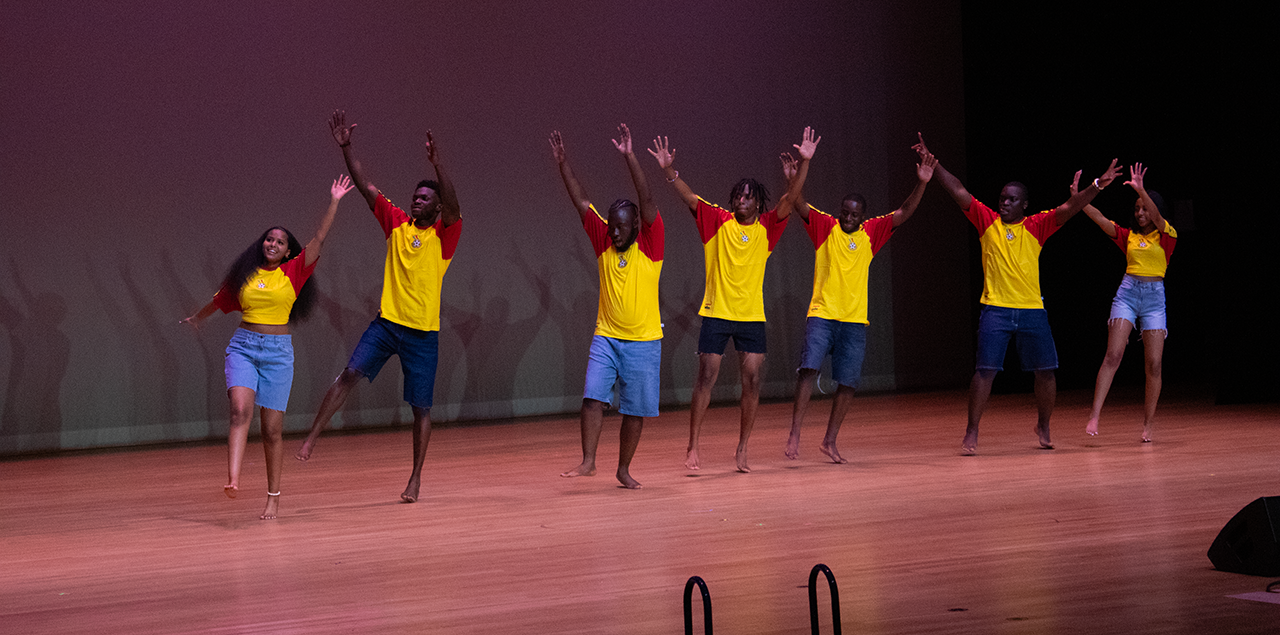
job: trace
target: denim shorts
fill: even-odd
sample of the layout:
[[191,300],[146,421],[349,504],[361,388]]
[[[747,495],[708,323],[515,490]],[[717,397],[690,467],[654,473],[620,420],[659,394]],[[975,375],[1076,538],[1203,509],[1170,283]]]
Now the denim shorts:
[[392,354],[399,356],[404,377],[403,398],[412,406],[429,410],[433,403],[434,385],[438,361],[438,331],[426,331],[412,328],[378,317],[366,328],[346,367],[362,373],[371,383]]
[[630,341],[595,335],[591,343],[583,397],[611,404],[616,383],[620,399],[618,410],[621,414],[642,417],[653,417],[658,415],[661,356],[661,340],[643,341]]
[[290,334],[279,335],[263,334],[238,327],[227,346],[225,357],[225,373],[228,390],[233,387],[247,387],[255,392],[255,402],[257,406],[285,412],[289,398],[293,376],[294,354]]
[[978,331],[977,369],[1001,371],[1009,342],[1012,337],[1018,350],[1022,371],[1052,370],[1058,368],[1058,359],[1054,342],[1047,318],[1047,312],[1043,309],[1018,309],[992,306],[983,304]]
[[819,370],[825,357],[830,354],[832,359],[831,372],[835,383],[857,389],[859,383],[866,351],[866,325],[861,323],[836,321],[817,317],[807,317],[805,340],[799,369]]
[[1124,275],[1112,304],[1109,320],[1124,319],[1141,331],[1154,330],[1167,330],[1165,292],[1163,281],[1143,282],[1129,275]]
[[723,354],[729,338],[733,338],[736,351],[740,352],[766,354],[765,322],[736,321],[710,317],[703,317],[700,331],[698,349],[698,353]]

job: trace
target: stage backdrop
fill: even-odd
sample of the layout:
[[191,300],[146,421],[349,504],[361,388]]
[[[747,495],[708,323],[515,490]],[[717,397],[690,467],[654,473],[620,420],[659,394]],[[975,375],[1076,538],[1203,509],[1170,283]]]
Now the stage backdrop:
[[[561,129],[572,164],[598,208],[635,193],[610,139],[627,122],[666,222],[667,248],[660,295],[664,322],[662,398],[665,407],[687,404],[692,386],[704,267],[695,225],[645,150],[655,135],[668,136],[682,177],[705,199],[725,205],[730,186],[745,175],[759,178],[778,196],[783,189],[778,158],[812,125],[823,137],[805,192],[815,206],[834,211],[844,193],[861,191],[877,215],[895,209],[913,187],[915,131],[924,130],[950,170],[965,174],[959,2],[692,3],[688,2],[224,2],[200,4],[147,1],[102,4],[22,1],[7,4],[0,32],[4,63],[0,69],[0,182],[5,193],[0,233],[0,454],[216,438],[228,428],[222,353],[239,317],[218,314],[198,334],[177,324],[209,300],[231,260],[269,226],[283,223],[306,243],[327,203],[329,183],[346,169],[325,123],[336,107],[357,125],[352,148],[371,180],[397,204],[408,205],[414,182],[431,174],[421,146],[430,129],[459,194],[465,229],[444,285],[435,420],[452,421],[576,411],[598,299],[594,258],[550,156],[547,133]],[[941,193],[932,191],[916,217],[898,232],[872,265],[870,343],[863,387],[867,390],[963,383],[971,355],[968,225]],[[378,306],[385,249],[382,233],[358,193],[344,198],[314,279],[320,298],[312,319],[293,327],[297,370],[285,426],[302,431]],[[813,248],[795,217],[770,261],[765,286],[769,344],[764,393],[772,398],[790,394],[812,280]],[[387,426],[409,420],[394,360],[373,385],[361,384],[334,422],[335,427]],[[736,356],[729,354],[716,393],[717,400],[737,396]],[[896,320],[895,307],[906,302],[915,317]],[[905,275],[894,271],[900,258],[914,261]]]

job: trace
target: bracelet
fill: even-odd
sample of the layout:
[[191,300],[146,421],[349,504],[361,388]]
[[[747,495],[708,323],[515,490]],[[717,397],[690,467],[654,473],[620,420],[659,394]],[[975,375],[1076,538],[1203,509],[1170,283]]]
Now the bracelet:
[[269,497],[274,496],[279,496],[280,492],[278,491],[273,493],[273,492],[268,491],[267,494]]
[[666,179],[668,183],[674,183],[675,180],[679,179],[679,174],[678,170],[673,170],[675,176],[671,178],[667,179]]
[[1098,180],[1099,179],[1095,178],[1092,184],[1096,189],[1100,191],[1104,189],[1104,186],[1100,185]]

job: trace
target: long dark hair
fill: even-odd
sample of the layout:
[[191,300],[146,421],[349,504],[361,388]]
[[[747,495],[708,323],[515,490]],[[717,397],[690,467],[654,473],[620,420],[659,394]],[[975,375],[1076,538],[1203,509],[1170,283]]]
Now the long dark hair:
[[[1167,214],[1165,201],[1161,195],[1154,190],[1146,190],[1148,195],[1156,205],[1158,211],[1161,217],[1167,221]],[[1130,229],[1136,232],[1140,232],[1141,228],[1136,218],[1136,215],[1130,214]],[[1159,230],[1164,228],[1156,227]]]
[[[224,292],[237,294],[252,274],[267,263],[263,251],[263,245],[269,233],[278,229],[284,232],[287,237],[289,254],[280,264],[287,262],[301,254],[303,248],[294,235],[281,225],[269,228],[253,243],[249,246],[233,261],[224,278],[222,286]],[[290,321],[297,320],[306,320],[314,304],[314,286],[309,278],[300,291],[289,316]]]

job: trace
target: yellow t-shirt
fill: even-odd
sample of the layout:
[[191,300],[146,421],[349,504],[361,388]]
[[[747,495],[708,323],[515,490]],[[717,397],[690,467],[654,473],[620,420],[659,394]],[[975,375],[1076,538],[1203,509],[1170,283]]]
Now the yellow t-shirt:
[[440,295],[442,280],[450,264],[460,236],[461,219],[446,227],[442,218],[428,228],[418,228],[407,214],[390,203],[387,198],[379,193],[372,211],[386,234],[387,251],[381,300],[381,316],[393,322],[412,328],[427,331],[439,331]]
[[865,220],[859,229],[851,233],[844,232],[837,219],[810,206],[806,230],[816,249],[813,291],[808,316],[837,321],[867,324],[869,267],[875,255],[891,236],[894,228],[892,214]]
[[1146,234],[1140,234],[1114,224],[1117,235],[1113,240],[1125,254],[1127,263],[1126,274],[1141,276],[1161,277],[1165,276],[1170,258],[1176,244],[1177,234],[1170,224],[1165,220],[1163,230],[1158,229]]
[[242,312],[242,320],[249,323],[269,325],[283,325],[288,323],[292,308],[302,288],[314,270],[318,260],[309,267],[305,267],[306,253],[305,248],[299,255],[272,269],[260,268],[248,277],[238,293],[233,295],[222,289],[214,297],[214,304],[225,313],[238,310]]
[[740,224],[730,212],[699,198],[696,214],[696,222],[704,247],[706,278],[703,303],[698,315],[737,321],[765,321],[763,294],[763,281],[767,259],[779,240],[786,225],[786,219],[779,220],[775,209],[771,210],[749,225]]
[[585,216],[583,225],[590,239],[597,258],[599,281],[599,303],[595,335],[630,341],[649,341],[661,339],[663,335],[659,307],[659,282],[664,256],[664,227],[660,214],[652,225],[647,226],[641,221],[638,236],[626,251],[619,253],[608,236],[608,224],[592,206],[592,213]]
[[984,287],[980,302],[992,306],[1023,309],[1044,309],[1039,280],[1039,256],[1045,240],[1059,228],[1054,214],[1048,211],[1026,216],[1019,223],[1005,224],[997,213],[974,198],[964,213],[979,231],[984,275]]

